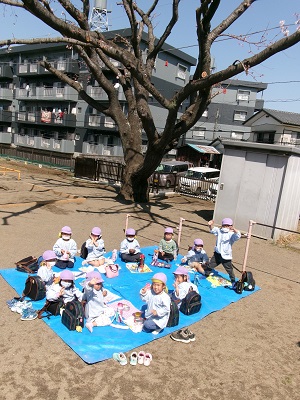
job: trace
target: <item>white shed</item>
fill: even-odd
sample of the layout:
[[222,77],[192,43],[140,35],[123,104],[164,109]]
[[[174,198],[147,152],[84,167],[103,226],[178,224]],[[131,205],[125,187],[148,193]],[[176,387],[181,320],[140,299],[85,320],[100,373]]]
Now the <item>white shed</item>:
[[250,142],[239,142],[223,140],[224,152],[220,177],[218,194],[215,207],[214,218],[216,224],[220,224],[224,217],[232,218],[236,227],[244,231],[248,231],[249,219],[257,222],[252,231],[253,235],[269,239],[278,239],[280,235],[284,235],[288,233],[277,228],[297,231],[300,211],[300,148]]

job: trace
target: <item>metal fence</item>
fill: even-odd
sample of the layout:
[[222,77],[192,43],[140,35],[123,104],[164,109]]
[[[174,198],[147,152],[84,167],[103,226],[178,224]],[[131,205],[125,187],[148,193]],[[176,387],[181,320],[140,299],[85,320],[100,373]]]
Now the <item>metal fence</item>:
[[75,165],[74,174],[76,178],[90,179],[91,180],[98,181],[102,179],[115,182],[121,182],[124,165],[118,162],[112,162],[107,160],[85,157],[77,157],[75,160]]

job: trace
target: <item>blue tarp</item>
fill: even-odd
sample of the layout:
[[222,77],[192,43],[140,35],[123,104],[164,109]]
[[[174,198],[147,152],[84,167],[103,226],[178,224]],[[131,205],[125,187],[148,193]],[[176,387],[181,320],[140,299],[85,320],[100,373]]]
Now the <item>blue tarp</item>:
[[[199,289],[202,299],[202,306],[199,313],[189,316],[184,315],[180,312],[180,320],[178,326],[171,328],[166,328],[156,336],[145,332],[135,333],[130,330],[117,329],[109,326],[105,327],[95,327],[92,334],[84,327],[81,333],[74,331],[69,331],[61,322],[60,316],[25,322],[21,323],[27,323],[38,324],[43,321],[74,351],[87,363],[92,364],[112,357],[113,352],[126,352],[164,336],[169,335],[174,331],[192,324],[202,319],[209,314],[224,308],[230,304],[250,295],[260,289],[257,286],[254,292],[244,291],[241,295],[237,294],[229,287],[219,286],[214,288],[211,283],[203,277],[200,281]],[[126,267],[125,263],[118,258],[116,262],[120,264],[121,268],[118,278],[108,279],[103,275],[105,288],[124,299],[130,301],[136,308],[141,309],[145,304],[140,300],[139,291],[147,282],[151,282],[151,278],[155,272],[164,272],[167,276],[169,289],[172,289],[173,277],[172,273],[176,268],[176,263],[183,257],[179,255],[177,261],[172,261],[170,269],[155,267],[150,265],[153,252],[156,247],[152,246],[143,248],[142,251],[145,256],[145,264],[149,266],[152,272],[146,273],[131,273]],[[20,295],[24,288],[27,274],[20,272],[15,269],[0,270],[0,274],[15,290]],[[78,271],[81,266],[83,260],[77,256],[73,270]],[[37,310],[42,308],[45,303],[45,299],[33,303],[33,307]],[[79,288],[83,288],[78,284],[84,279],[76,279],[76,284]],[[218,276],[227,277],[215,271]],[[54,272],[59,272],[60,270],[54,267]],[[191,281],[193,281],[193,273],[191,273]],[[111,255],[108,252],[106,256]]]

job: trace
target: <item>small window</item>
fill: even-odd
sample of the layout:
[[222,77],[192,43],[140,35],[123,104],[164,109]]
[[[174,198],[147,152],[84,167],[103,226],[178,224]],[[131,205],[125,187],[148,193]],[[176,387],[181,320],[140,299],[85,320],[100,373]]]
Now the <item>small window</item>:
[[177,78],[184,80],[186,79],[187,68],[185,66],[178,64],[177,74]]
[[231,134],[231,138],[239,140],[242,140],[244,136],[244,132],[232,131]]
[[250,91],[248,90],[241,90],[239,89],[237,93],[237,100],[240,101],[245,101],[249,102],[250,98]]
[[245,111],[235,111],[234,114],[234,120],[237,121],[245,121],[247,116],[247,112]]
[[115,124],[112,118],[106,116],[105,118],[104,125],[107,128],[114,128],[115,126]]
[[80,114],[82,113],[82,108],[80,107],[79,106],[77,110],[79,115]]

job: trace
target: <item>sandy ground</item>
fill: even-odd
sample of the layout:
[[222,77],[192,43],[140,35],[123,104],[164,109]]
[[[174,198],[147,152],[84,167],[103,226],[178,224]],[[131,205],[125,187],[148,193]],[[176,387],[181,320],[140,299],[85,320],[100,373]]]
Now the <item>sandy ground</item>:
[[[300,290],[299,249],[276,245],[263,239],[252,238],[247,265],[262,290],[229,306],[225,309],[212,314],[190,327],[196,333],[196,341],[188,344],[174,342],[168,336],[137,349],[152,353],[153,361],[150,367],[128,365],[123,367],[111,359],[94,365],[87,365],[41,321],[21,321],[19,315],[11,312],[4,302],[17,294],[4,280],[0,277],[0,301],[1,305],[0,344],[1,353],[0,370],[0,399],[104,399],[176,399],[245,400],[269,399],[300,399]],[[14,261],[29,255],[40,255],[43,251],[52,247],[62,226],[70,225],[74,233],[73,237],[79,246],[86,239],[92,226],[98,225],[102,228],[106,249],[118,247],[123,235],[127,213],[131,215],[129,225],[137,229],[141,246],[157,244],[161,237],[164,226],[178,227],[180,217],[185,218],[180,253],[185,253],[187,247],[196,236],[204,239],[206,252],[211,256],[215,238],[208,233],[206,222],[212,217],[213,203],[180,196],[153,200],[146,206],[123,205],[115,200],[115,189],[94,183],[75,180],[72,174],[0,159],[0,165],[21,170],[21,181],[14,173],[0,174],[1,248],[0,269],[14,268]],[[242,239],[234,245],[234,263],[240,268],[244,258],[246,240]]]

